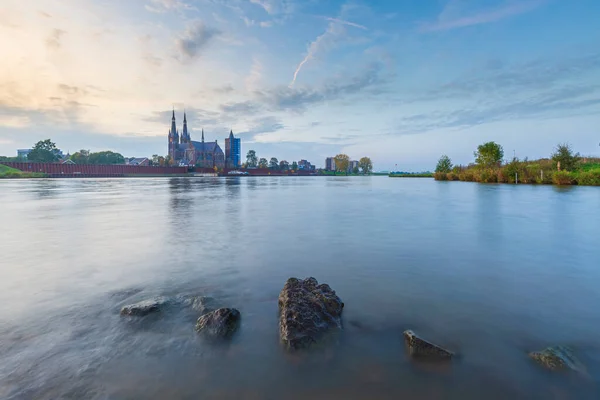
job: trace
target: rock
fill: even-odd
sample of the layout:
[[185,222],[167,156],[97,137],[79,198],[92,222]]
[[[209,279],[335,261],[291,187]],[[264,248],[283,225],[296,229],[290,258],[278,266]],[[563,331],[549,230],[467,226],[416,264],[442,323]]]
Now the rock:
[[203,296],[194,298],[190,306],[195,310],[203,314],[213,311],[215,307],[216,302],[214,298],[205,296]]
[[195,329],[199,332],[207,334],[213,337],[227,337],[234,333],[238,326],[241,316],[239,311],[234,308],[221,308],[204,315],[198,318]]
[[553,371],[564,370],[570,370],[584,372],[585,369],[579,360],[574,355],[570,348],[563,346],[552,346],[538,352],[530,352],[528,356],[546,368]]
[[122,307],[121,311],[121,315],[136,316],[144,316],[151,313],[160,311],[165,306],[169,303],[169,299],[165,297],[157,297],[152,299],[146,300],[133,304]]
[[317,341],[321,335],[331,329],[341,329],[341,315],[344,304],[332,289],[326,284],[319,285],[315,278],[311,277],[303,280],[292,278],[288,279],[278,298],[280,318],[280,336],[282,341],[288,349],[296,349],[309,346]]
[[453,353],[441,347],[427,341],[419,337],[412,330],[407,330],[403,333],[411,355],[417,357],[422,357],[438,359],[449,359],[453,357]]

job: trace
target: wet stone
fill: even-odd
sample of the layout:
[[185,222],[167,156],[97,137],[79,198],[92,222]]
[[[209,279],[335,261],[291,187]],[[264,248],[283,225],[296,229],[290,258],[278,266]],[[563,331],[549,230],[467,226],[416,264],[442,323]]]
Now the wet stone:
[[449,359],[453,357],[454,353],[430,342],[420,337],[410,330],[406,330],[403,334],[411,356],[416,357],[420,357],[434,359]]
[[202,333],[212,337],[218,337],[223,338],[231,336],[238,328],[241,315],[237,309],[233,308],[221,308],[204,315],[198,318],[195,329],[200,333]]
[[169,299],[165,297],[158,297],[142,301],[122,307],[121,311],[121,315],[134,316],[144,316],[159,311],[165,307],[169,303]]
[[583,372],[584,368],[580,361],[574,356],[572,349],[565,346],[552,346],[541,351],[529,353],[529,357],[547,369],[555,371],[568,370]]
[[280,316],[279,320],[280,336],[281,340],[288,349],[296,349],[308,347],[317,342],[322,335],[331,329],[341,329],[341,315],[344,304],[334,291],[326,284],[319,284],[317,280],[313,277],[302,280],[292,278],[288,279],[281,292],[278,300]]

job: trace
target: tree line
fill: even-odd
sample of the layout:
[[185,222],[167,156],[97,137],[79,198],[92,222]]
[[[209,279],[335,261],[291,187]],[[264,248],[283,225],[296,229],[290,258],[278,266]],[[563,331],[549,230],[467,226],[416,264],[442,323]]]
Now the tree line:
[[600,158],[583,157],[567,143],[558,144],[549,158],[536,160],[520,159],[514,157],[510,160],[504,160],[504,150],[502,146],[494,142],[488,142],[478,146],[474,154],[475,162],[467,166],[455,166],[447,155],[442,155],[438,161],[434,176],[436,180],[455,180],[491,183],[537,183],[565,185],[577,184],[582,185],[600,185]]

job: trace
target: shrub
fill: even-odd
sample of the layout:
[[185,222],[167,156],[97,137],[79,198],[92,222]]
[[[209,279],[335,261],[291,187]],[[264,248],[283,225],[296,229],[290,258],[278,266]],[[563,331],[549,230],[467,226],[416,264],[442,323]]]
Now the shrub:
[[560,169],[567,171],[573,171],[577,166],[581,158],[579,153],[574,153],[571,147],[568,143],[563,143],[565,144],[560,144],[556,147],[555,151],[552,155],[552,159],[556,165],[560,162]]
[[600,169],[595,169],[589,171],[579,172],[577,175],[577,182],[579,185],[600,186]]
[[477,174],[476,179],[478,182],[485,183],[497,183],[498,181],[497,171],[492,169],[482,169],[478,171],[478,176]]
[[447,174],[444,172],[435,172],[434,175],[434,179],[438,181],[446,181],[447,179]]
[[474,169],[466,169],[459,174],[459,178],[461,181],[474,182],[475,180],[475,174],[473,170]]
[[455,172],[450,172],[446,174],[446,179],[450,181],[458,181],[459,179],[459,174]]
[[559,185],[571,185],[576,184],[573,174],[567,171],[556,171],[553,173],[553,177],[552,179],[554,184]]

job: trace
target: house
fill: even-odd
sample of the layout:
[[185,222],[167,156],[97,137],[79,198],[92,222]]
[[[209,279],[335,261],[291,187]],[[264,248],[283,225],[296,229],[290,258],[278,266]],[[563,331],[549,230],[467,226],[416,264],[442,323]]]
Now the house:
[[149,159],[145,157],[141,158],[137,158],[133,157],[125,160],[127,165],[142,166],[148,166],[150,165],[150,161]]

